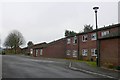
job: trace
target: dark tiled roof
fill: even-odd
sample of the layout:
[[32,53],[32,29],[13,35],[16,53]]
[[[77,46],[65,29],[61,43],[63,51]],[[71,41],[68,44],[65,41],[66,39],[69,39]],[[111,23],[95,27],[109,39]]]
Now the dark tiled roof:
[[45,42],[37,44],[36,44],[31,47],[35,48],[42,48],[47,46],[47,43]]
[[100,40],[105,39],[116,38],[120,38],[120,33],[118,32],[113,32],[115,33],[111,33],[100,38],[98,39]]
[[[120,23],[118,24],[110,25],[105,27],[99,28],[97,31],[100,31],[113,28],[118,27],[120,27]],[[95,28],[93,31],[85,32],[79,33],[76,35],[80,35],[89,33],[96,32],[96,30]]]
[[49,43],[48,42],[48,46],[56,43],[62,40],[65,40],[65,38],[61,38],[61,39],[56,40]]

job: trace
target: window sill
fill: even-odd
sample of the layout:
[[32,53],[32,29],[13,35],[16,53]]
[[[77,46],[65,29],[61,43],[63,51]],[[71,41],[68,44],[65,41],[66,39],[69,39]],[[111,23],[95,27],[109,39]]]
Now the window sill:
[[96,39],[91,39],[92,41],[96,41]]
[[87,57],[87,55],[82,55],[83,57]]
[[96,57],[98,55],[92,55],[92,57]]
[[78,56],[74,56],[72,57],[76,57]]

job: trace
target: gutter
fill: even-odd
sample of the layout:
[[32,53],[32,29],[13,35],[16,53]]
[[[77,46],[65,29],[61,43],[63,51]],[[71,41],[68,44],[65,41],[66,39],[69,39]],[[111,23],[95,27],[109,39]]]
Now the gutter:
[[101,76],[112,79],[119,80],[120,80],[120,79],[107,75],[102,74],[90,71],[83,69],[77,68],[72,66],[72,62],[70,62],[68,68],[69,66],[69,69],[76,71],[84,72],[85,73],[95,75]]

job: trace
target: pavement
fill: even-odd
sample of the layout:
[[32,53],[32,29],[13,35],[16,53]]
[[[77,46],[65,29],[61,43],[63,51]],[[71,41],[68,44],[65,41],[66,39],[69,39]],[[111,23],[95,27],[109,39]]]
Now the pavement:
[[84,62],[81,62],[71,61],[69,65],[69,67],[70,69],[79,71],[91,74],[96,75],[102,76],[108,78],[119,80],[120,80],[120,71],[117,71],[103,68],[99,67],[95,67],[91,66]]

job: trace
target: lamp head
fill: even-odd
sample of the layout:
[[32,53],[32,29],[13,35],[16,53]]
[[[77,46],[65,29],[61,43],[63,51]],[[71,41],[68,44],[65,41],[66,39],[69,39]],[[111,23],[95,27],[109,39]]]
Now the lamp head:
[[99,7],[94,7],[93,8],[95,11],[96,13],[98,8],[99,10]]

